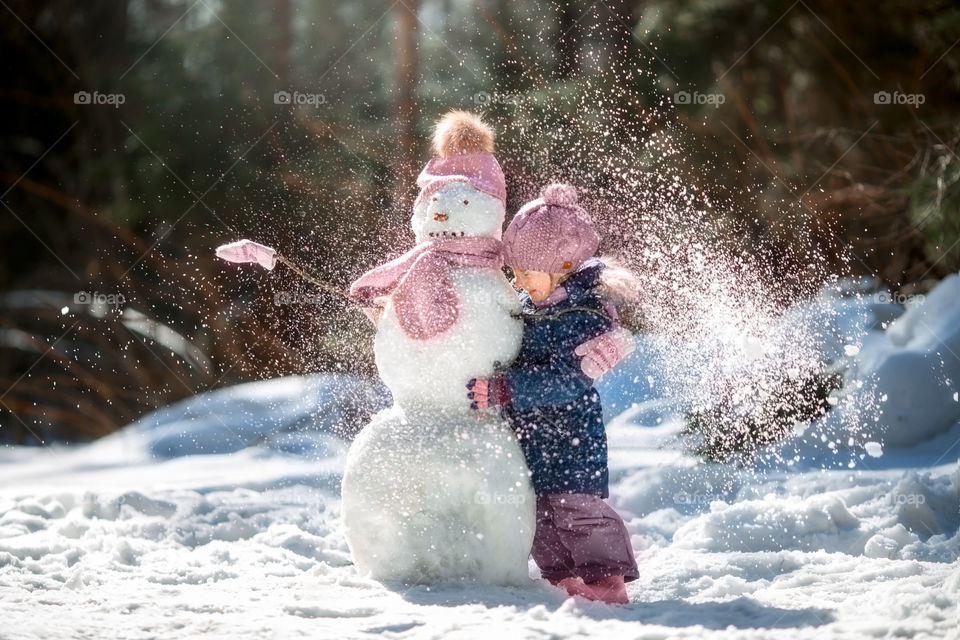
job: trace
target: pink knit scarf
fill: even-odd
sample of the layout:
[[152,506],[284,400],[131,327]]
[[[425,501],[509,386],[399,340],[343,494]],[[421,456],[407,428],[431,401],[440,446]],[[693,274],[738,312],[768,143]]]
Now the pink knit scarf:
[[453,326],[459,316],[460,300],[450,278],[451,267],[500,268],[502,262],[501,241],[487,237],[464,237],[428,241],[418,245],[403,255],[362,275],[350,288],[350,295],[364,305],[369,305],[379,296],[391,295],[400,327],[411,338],[422,340],[433,338]]

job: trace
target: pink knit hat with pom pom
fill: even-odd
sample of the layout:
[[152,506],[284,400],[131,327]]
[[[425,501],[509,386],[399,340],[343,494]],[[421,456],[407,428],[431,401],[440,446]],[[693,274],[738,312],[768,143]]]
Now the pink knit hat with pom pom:
[[494,141],[493,131],[478,115],[464,111],[451,111],[438,120],[435,126],[433,141],[435,155],[420,173],[417,182],[420,191],[414,206],[450,182],[460,181],[468,183],[479,191],[486,193],[505,203],[506,197],[505,178],[499,163],[493,155]]
[[551,273],[568,273],[574,271],[586,260],[594,255],[599,247],[599,236],[588,213],[579,205],[576,188],[565,184],[551,184],[542,191],[541,198],[532,201],[523,206],[514,217],[503,236],[504,261],[506,265],[521,269]]

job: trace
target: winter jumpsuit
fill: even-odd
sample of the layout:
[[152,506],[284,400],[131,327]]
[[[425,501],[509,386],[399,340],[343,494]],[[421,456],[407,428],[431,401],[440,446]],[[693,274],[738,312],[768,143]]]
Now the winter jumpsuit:
[[600,401],[592,380],[580,370],[580,358],[573,351],[578,345],[609,330],[614,321],[596,290],[604,263],[591,258],[572,274],[542,307],[534,304],[526,293],[522,293],[524,332],[518,356],[502,374],[502,385],[507,395],[503,412],[516,433],[529,468],[537,500],[537,522],[532,554],[544,578],[554,582],[570,577],[579,577],[588,583],[612,576],[623,576],[627,582],[638,578],[637,566],[626,527],[616,512],[602,499],[608,497],[607,444]]

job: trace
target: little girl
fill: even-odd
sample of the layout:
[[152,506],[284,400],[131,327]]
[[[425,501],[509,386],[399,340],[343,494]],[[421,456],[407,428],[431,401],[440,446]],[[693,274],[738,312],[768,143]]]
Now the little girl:
[[594,257],[600,240],[588,214],[578,205],[576,190],[568,185],[554,184],[543,190],[542,198],[526,204],[514,218],[503,236],[505,264],[513,269],[523,308],[524,331],[519,354],[506,370],[492,378],[471,380],[467,385],[473,408],[499,407],[518,435],[537,496],[537,522],[532,554],[544,578],[573,594],[613,603],[627,603],[626,582],[638,579],[638,570],[627,530],[619,515],[602,499],[608,497],[607,445],[600,401],[591,377],[584,372],[578,353],[579,345],[611,330],[617,323],[610,284],[630,281]]

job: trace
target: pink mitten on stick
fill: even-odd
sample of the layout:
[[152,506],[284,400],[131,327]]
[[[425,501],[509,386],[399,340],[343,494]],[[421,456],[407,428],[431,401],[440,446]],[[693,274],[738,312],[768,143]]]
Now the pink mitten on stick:
[[631,332],[624,328],[618,327],[583,343],[576,348],[574,353],[581,357],[581,369],[586,375],[595,380],[599,379],[602,375],[614,368],[618,363],[635,350],[634,338]]
[[233,263],[256,263],[271,271],[277,263],[276,252],[273,248],[248,240],[241,240],[217,247],[216,252],[217,257]]

